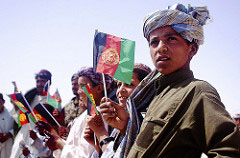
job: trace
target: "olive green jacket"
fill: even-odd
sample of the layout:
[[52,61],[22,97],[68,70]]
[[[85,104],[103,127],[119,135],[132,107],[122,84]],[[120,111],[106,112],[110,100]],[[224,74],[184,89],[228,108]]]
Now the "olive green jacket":
[[70,128],[72,125],[73,120],[77,117],[81,115],[83,111],[81,109],[78,104],[78,99],[79,98],[76,97],[72,98],[70,102],[62,109],[63,115],[64,113],[64,120],[65,126]]
[[154,83],[156,92],[141,126],[140,131],[133,146],[132,147],[128,156],[130,158],[136,158],[140,157],[149,158],[154,158],[158,157],[163,158],[199,158],[203,152],[210,157],[233,157],[235,158],[240,157],[240,133],[237,127],[227,111],[225,109],[216,90],[208,83],[200,80],[194,79],[192,72],[184,70],[186,71],[179,71],[166,76],[160,76]]

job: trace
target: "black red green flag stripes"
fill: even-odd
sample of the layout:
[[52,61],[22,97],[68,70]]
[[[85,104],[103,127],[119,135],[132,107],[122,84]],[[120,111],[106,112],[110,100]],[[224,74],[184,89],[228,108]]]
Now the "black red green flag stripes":
[[49,95],[47,102],[47,103],[55,108],[58,108],[59,110],[62,109],[61,106],[61,102],[62,102],[58,89],[56,89],[55,93],[51,96]]
[[24,125],[30,122],[29,121],[29,120],[26,112],[25,114],[23,111],[19,110],[18,121],[18,128],[19,128]]
[[[90,115],[94,113],[92,112],[95,112],[95,114],[99,115],[99,114],[96,108],[96,104],[92,93],[90,87],[87,85],[83,87],[82,88],[86,94],[88,98],[92,103],[93,104],[88,104],[89,108],[88,106],[88,111],[90,108],[90,114],[89,112]],[[92,109],[93,107],[95,111],[92,111]]]
[[[36,121],[32,114],[30,108],[29,110],[28,102],[27,104],[26,100],[22,94],[23,93],[16,93],[12,94],[9,94],[8,96],[12,101],[19,109],[19,115],[18,120],[19,118],[18,122],[19,124],[17,125],[21,126],[29,122],[29,120],[27,119],[29,118],[35,123]],[[29,117],[28,117],[28,113],[29,113]]]
[[130,84],[131,82],[132,74],[134,66],[135,41],[133,41],[108,34],[100,32],[96,32],[95,34],[93,48],[93,67],[95,71],[96,72],[108,74],[112,76],[116,79],[124,82]]
[[33,110],[38,120],[40,120],[48,122],[52,125],[56,125],[56,123],[50,115],[52,115],[52,113],[54,109],[51,105],[45,104],[44,105],[40,103],[36,105]]
[[27,103],[23,97],[24,96],[20,93],[15,93],[13,94],[9,94],[8,97],[12,100],[15,105],[17,105],[17,106],[22,112],[26,113],[30,113],[30,110],[28,106],[27,107]]

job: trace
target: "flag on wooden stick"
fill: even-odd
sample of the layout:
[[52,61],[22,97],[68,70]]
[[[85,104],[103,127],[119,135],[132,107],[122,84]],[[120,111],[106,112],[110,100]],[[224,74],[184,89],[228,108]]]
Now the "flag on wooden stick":
[[44,105],[40,103],[36,105],[33,110],[35,114],[38,119],[38,120],[42,120],[43,121],[48,122],[52,125],[56,125],[60,126],[60,125],[57,121],[52,115],[52,113],[54,109],[53,107],[48,104],[44,104]]
[[35,115],[31,109],[29,108],[31,108],[27,102],[25,98],[22,94],[23,93],[13,93],[15,94],[11,94],[7,95],[11,100],[19,109],[18,126],[21,126],[29,122],[28,117],[28,113],[30,114],[29,117],[34,123],[37,121]]
[[130,40],[118,37],[108,34],[100,32],[96,32],[95,34],[93,48],[93,67],[95,71],[101,73],[108,74],[112,76],[116,79],[129,84],[131,83],[132,76],[134,65],[134,60],[135,42]]

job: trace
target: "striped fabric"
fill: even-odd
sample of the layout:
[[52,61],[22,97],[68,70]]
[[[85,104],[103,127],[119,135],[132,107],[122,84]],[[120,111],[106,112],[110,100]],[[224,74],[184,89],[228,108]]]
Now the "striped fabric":
[[160,75],[157,70],[155,70],[149,74],[144,80],[142,80],[140,84],[139,84],[131,95],[130,98],[127,103],[127,108],[129,112],[130,117],[129,118],[126,134],[121,143],[114,156],[114,158],[120,158],[118,157],[124,158],[122,157],[127,158],[127,156],[131,148],[134,143],[138,133],[139,133],[140,127],[142,122],[142,118],[141,117],[137,111],[139,111],[139,109],[146,109],[149,105],[155,93],[155,89],[156,88],[152,87],[156,85],[152,84]]
[[169,8],[165,10],[160,10],[153,13],[144,18],[144,23],[143,30],[144,36],[149,42],[150,33],[154,30],[161,27],[168,26],[170,25],[177,32],[185,39],[191,42],[193,41],[197,43],[199,45],[203,44],[204,39],[203,26],[204,25],[205,25],[207,20],[210,19],[209,13],[207,9],[207,7],[191,7],[189,4],[188,9],[183,5],[181,4],[176,4],[172,6],[167,7]]

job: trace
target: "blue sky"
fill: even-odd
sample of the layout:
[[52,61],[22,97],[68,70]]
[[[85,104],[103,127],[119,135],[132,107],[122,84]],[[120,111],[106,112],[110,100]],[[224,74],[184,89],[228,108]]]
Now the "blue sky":
[[[234,0],[223,1],[213,0],[190,0],[186,1],[160,0],[123,0],[119,1],[101,0],[102,1],[93,0],[86,1],[76,0],[0,0],[0,30],[1,78],[0,91],[4,94],[8,94],[13,92],[13,86],[10,81],[16,81],[19,89],[24,93],[35,86],[34,74],[45,68],[52,72],[53,76],[50,92],[54,93],[55,89],[58,88],[63,100],[63,105],[67,103],[72,97],[71,84],[70,79],[73,73],[77,72],[82,66],[92,66],[92,61],[93,37],[95,29],[104,32],[121,37],[136,41],[135,61],[145,63],[154,69],[149,53],[148,45],[142,34],[142,25],[144,17],[149,13],[159,9],[164,9],[168,6],[177,2],[185,5],[190,4],[193,6],[207,6],[211,15],[213,20],[204,26],[205,36],[205,43],[200,48],[197,55],[192,59],[191,68],[193,70],[195,77],[207,81],[215,87],[219,93],[226,108],[231,114],[240,112],[239,82],[240,74],[240,68],[239,55],[240,45],[238,40],[240,34],[237,29],[240,24],[239,20],[240,10],[240,0]],[[5,95],[6,103],[7,108],[11,108],[11,105]]]

